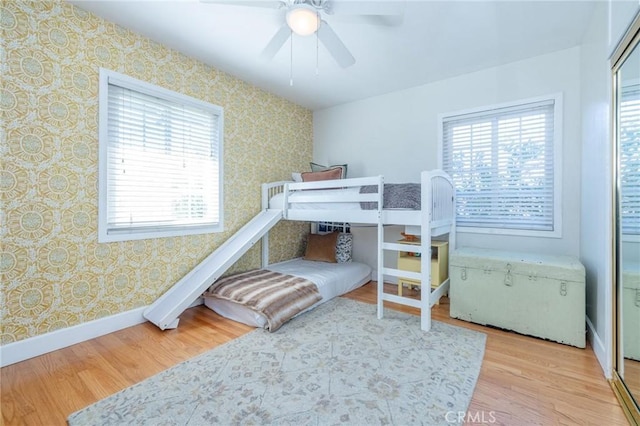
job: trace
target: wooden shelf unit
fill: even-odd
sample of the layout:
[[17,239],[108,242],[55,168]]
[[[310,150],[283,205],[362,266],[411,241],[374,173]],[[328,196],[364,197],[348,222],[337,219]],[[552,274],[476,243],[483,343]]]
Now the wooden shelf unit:
[[[444,241],[432,241],[431,246],[431,287],[436,288],[448,278],[448,242]],[[398,251],[397,269],[415,272],[421,272],[421,257],[415,253],[406,251]],[[407,278],[398,277],[398,295],[402,296],[403,287],[413,288],[422,286],[420,281]],[[421,245],[420,241],[411,242],[404,240],[400,240],[397,242],[404,244]]]

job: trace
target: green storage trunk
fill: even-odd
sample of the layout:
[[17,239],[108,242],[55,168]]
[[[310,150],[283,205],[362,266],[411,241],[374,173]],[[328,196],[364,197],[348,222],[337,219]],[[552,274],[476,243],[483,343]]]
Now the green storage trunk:
[[585,348],[586,313],[585,296],[585,269],[576,257],[543,255],[473,248],[462,248],[455,251],[450,260],[450,316],[456,318],[480,324],[493,326],[582,348]]

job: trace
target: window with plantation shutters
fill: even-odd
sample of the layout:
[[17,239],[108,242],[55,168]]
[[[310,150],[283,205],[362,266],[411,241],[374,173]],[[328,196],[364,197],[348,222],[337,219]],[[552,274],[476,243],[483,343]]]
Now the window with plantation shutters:
[[457,196],[457,226],[476,232],[495,232],[525,235],[542,235],[557,236],[560,232],[559,179],[560,125],[561,95],[546,98],[523,101],[516,104],[502,105],[490,108],[444,115],[440,117],[441,123],[442,162],[443,168],[453,178]]
[[102,69],[100,73],[100,130],[99,187],[100,191],[99,216],[99,240],[103,242],[218,232],[222,230],[222,168],[221,157],[222,147],[223,111],[220,107],[110,71]]
[[620,197],[621,233],[626,236],[635,235],[640,235],[640,84],[623,87],[619,113],[620,131],[619,137],[620,151]]

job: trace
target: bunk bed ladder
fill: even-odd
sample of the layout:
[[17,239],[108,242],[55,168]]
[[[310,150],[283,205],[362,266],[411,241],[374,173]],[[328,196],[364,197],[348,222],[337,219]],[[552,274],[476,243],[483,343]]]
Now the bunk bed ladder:
[[383,282],[384,277],[401,277],[427,283],[422,285],[421,298],[420,300],[383,292],[383,285],[378,285],[378,318],[383,318],[383,302],[387,301],[413,307],[420,309],[421,319],[421,329],[425,331],[429,331],[431,326],[430,304],[430,282],[431,268],[431,253],[430,240],[426,238],[420,246],[407,244],[398,243],[382,242],[382,251],[391,251],[398,252],[403,251],[412,252],[420,255],[421,259],[421,272],[416,272],[384,267],[378,272],[379,282]]
[[[431,327],[431,306],[448,290],[448,286],[442,286],[431,294],[431,243],[432,207],[423,205],[423,213],[421,217],[421,245],[385,242],[381,225],[378,226],[378,318],[383,319],[384,300],[420,309],[421,321],[421,329],[428,332]],[[422,282],[420,300],[410,298],[387,293],[384,293],[384,277],[402,277]],[[398,252],[403,251],[419,254],[421,259],[421,272],[416,272],[384,267],[384,251]],[[432,187],[431,174],[423,172],[421,179],[421,200],[432,200]]]

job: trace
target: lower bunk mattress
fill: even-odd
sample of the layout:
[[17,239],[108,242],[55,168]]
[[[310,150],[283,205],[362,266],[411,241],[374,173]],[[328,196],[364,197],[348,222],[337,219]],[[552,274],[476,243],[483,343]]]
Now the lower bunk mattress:
[[[321,297],[321,299],[303,311],[304,312],[332,299],[358,288],[370,281],[372,271],[369,266],[358,262],[332,263],[306,260],[299,258],[267,266],[267,270],[302,278],[310,281],[315,284]],[[268,328],[268,320],[264,315],[234,301],[208,296],[205,293],[204,304],[220,315],[241,323],[260,328]]]

